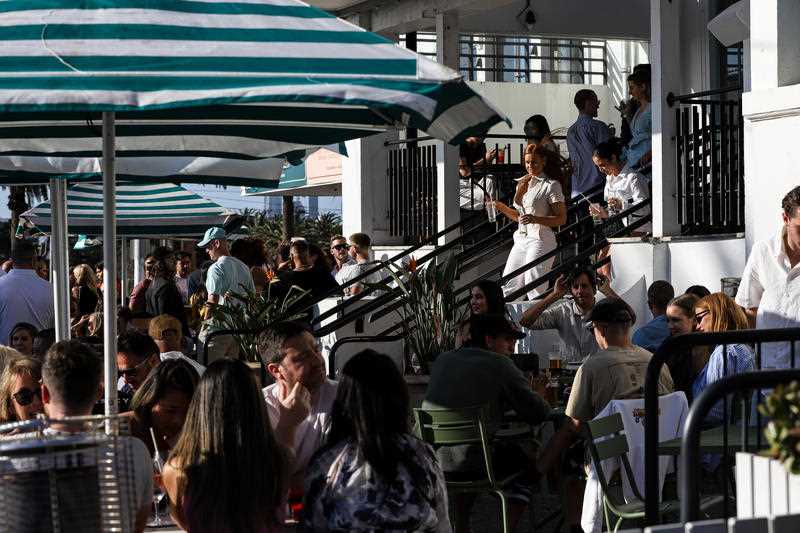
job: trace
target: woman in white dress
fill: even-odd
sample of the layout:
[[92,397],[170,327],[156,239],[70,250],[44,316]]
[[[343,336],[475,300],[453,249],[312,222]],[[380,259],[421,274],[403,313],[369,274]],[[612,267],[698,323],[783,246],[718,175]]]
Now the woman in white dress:
[[[524,161],[527,174],[519,179],[514,198],[514,206],[510,207],[499,201],[495,202],[496,210],[520,225],[514,235],[514,245],[508,257],[503,277],[555,249],[557,245],[553,229],[566,223],[566,208],[562,184],[563,178],[558,155],[540,146],[530,145],[525,150]],[[551,268],[555,258],[551,257],[507,281],[503,289],[506,296],[512,294],[548,272]],[[547,289],[546,284],[542,284],[527,291],[528,300],[533,300]]]
[[[624,211],[650,197],[647,178],[639,172],[631,169],[622,155],[623,149],[619,143],[612,141],[608,141],[598,144],[593,153],[593,161],[606,176],[606,181],[604,192],[607,208],[593,202],[589,207],[590,215],[602,219],[606,219]],[[606,234],[611,237],[620,230],[623,224],[627,226],[650,214],[650,206],[645,206],[630,215],[619,225],[613,224],[607,229]],[[632,231],[631,235],[645,235],[651,231],[651,223],[647,222]],[[603,275],[611,279],[611,270],[609,264],[604,266],[598,271]],[[610,254],[610,246],[606,246],[598,255],[598,261]]]

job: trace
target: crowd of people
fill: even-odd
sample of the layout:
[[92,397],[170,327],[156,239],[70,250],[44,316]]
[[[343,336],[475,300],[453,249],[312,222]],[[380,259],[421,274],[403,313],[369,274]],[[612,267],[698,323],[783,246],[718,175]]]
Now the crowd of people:
[[[610,126],[598,120],[599,99],[594,91],[587,89],[578,90],[573,98],[579,117],[567,130],[565,137],[570,159],[563,158],[544,115],[533,115],[525,123],[526,146],[521,159],[526,173],[518,179],[509,205],[498,198],[499,185],[487,169],[489,164],[506,162],[502,149],[487,149],[483,138],[469,137],[461,147],[459,163],[461,214],[466,221],[462,231],[469,231],[480,219],[474,212],[486,209],[491,218],[499,213],[517,224],[513,247],[507,258],[503,276],[509,278],[503,286],[504,294],[518,300],[536,300],[548,287],[533,282],[551,270],[556,258],[553,253],[557,246],[557,230],[567,222],[567,205],[578,204],[573,221],[585,220],[572,235],[577,238],[591,232],[590,216],[597,225],[650,198],[651,151],[650,64],[636,65],[627,79],[631,100],[618,108],[622,113],[623,128],[620,137],[614,137]],[[639,220],[649,215],[650,207],[644,206],[603,229],[606,236],[622,235],[623,226],[634,225],[628,232],[633,235],[645,235],[651,230],[650,223]],[[594,243],[579,238],[576,249],[583,250]],[[609,262],[600,268],[603,276],[612,277],[611,268]],[[609,255],[611,249],[607,246],[598,257],[598,262]]]
[[[212,227],[196,245],[209,259],[193,269],[193,254],[157,246],[144,260],[144,275],[117,310],[118,409],[130,423],[131,435],[121,442],[130,449],[132,480],[125,488],[133,530],[142,531],[152,508],[153,456],[165,458],[159,478],[176,525],[193,532],[276,532],[290,516],[312,531],[469,531],[474,494],[448,494],[446,481],[478,479],[486,465],[479,444],[435,448],[422,440],[410,425],[412,407],[406,382],[392,358],[369,349],[348,359],[336,381],[328,378],[320,346],[309,325],[312,303],[328,295],[353,296],[378,279],[368,234],[338,235],[323,245],[300,238],[281,244],[272,255],[260,239],[230,239],[224,228]],[[633,307],[612,290],[609,270],[580,266],[556,279],[551,289],[529,285],[552,267],[553,257],[525,270],[504,286],[485,279],[472,286],[467,319],[461,324],[457,349],[437,356],[422,406],[436,410],[483,406],[488,438],[496,434],[510,408],[518,419],[533,426],[557,420],[557,429],[544,448],[500,441],[489,449],[497,476],[521,472],[508,489],[510,526],[517,525],[541,477],[583,468],[585,427],[614,399],[640,398],[651,357],[671,335],[800,325],[800,190],[798,186],[784,197],[781,232],[772,240],[756,244],[750,256],[736,298],[694,284],[679,295],[667,280],[652,281],[646,296],[652,318],[639,328]],[[73,340],[54,342],[52,292],[32,243],[20,240],[0,279],[0,378],[0,423],[29,420],[43,414],[56,420],[49,431],[55,434],[79,431],[58,419],[102,412],[102,266],[75,265],[70,275]],[[525,175],[517,183],[512,206],[495,200],[492,207],[518,224],[505,273],[514,272],[556,248],[554,229],[566,223],[567,202],[604,183],[606,206],[585,198],[586,212],[604,220],[649,197],[649,69],[642,66],[628,78],[636,109],[629,112],[629,139],[620,143],[596,117],[599,101],[593,91],[583,90],[574,96],[579,118],[566,134],[573,171],[569,177],[544,117],[534,115],[526,124]],[[302,319],[274,322],[260,334],[257,350],[269,381],[261,390],[252,369],[239,360],[239,346],[232,335],[211,335],[222,328],[209,308],[242,305],[236,294],[261,293],[268,287],[280,292],[298,286],[305,294],[295,309]],[[757,369],[752,346],[736,344],[695,347],[689,354],[676,354],[660,372],[659,394],[682,391],[690,402],[723,376]],[[556,330],[565,348],[564,357],[576,370],[561,418],[555,415],[545,374],[531,375],[514,357],[518,341],[540,330]],[[465,177],[499,156],[474,138],[462,148],[460,170]],[[579,532],[581,481],[575,475],[563,495],[566,525]],[[762,352],[763,368],[787,368],[793,352],[789,343],[771,343]],[[515,324],[510,316],[506,300],[524,293],[533,301]],[[723,413],[715,406],[706,423],[723,424]],[[641,210],[626,221],[629,225],[647,213]]]

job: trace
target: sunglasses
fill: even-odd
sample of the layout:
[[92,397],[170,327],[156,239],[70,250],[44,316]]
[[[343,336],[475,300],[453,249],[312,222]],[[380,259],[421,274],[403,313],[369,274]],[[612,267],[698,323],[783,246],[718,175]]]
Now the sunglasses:
[[41,393],[40,389],[36,389],[32,390],[25,387],[16,392],[12,396],[17,404],[24,407],[31,404],[35,396],[39,397],[41,400]]
[[332,249],[337,250],[343,250],[348,248],[350,246],[347,244],[339,244],[332,246]]
[[148,361],[147,358],[139,364],[131,368],[127,369],[118,369],[118,377],[127,377],[132,376],[139,372],[140,369],[143,368]]
[[705,316],[709,314],[711,312],[708,310],[703,311],[703,312],[695,314],[694,318],[697,324],[698,323],[699,324]]

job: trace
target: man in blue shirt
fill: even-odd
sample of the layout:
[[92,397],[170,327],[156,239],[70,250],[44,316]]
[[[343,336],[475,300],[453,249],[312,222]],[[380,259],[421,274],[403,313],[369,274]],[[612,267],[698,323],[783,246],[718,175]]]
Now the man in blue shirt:
[[592,153],[597,145],[611,139],[611,131],[606,124],[596,119],[600,102],[595,92],[588,89],[581,89],[575,94],[574,103],[580,113],[576,121],[567,131],[567,143],[571,162],[573,166],[572,182],[572,194],[573,198],[604,182],[605,176],[592,161]]
[[670,333],[667,323],[666,310],[669,303],[674,297],[674,289],[668,282],[661,280],[657,280],[652,283],[648,289],[648,306],[654,318],[644,326],[637,330],[633,336],[632,343],[654,353],[670,335]]

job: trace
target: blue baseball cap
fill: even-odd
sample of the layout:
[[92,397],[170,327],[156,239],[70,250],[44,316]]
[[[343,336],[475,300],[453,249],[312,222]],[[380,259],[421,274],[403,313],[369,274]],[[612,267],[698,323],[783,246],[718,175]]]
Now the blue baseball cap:
[[227,239],[227,235],[224,229],[220,227],[210,227],[205,233],[203,239],[196,245],[200,248],[204,248],[208,246],[213,240],[223,240]]

